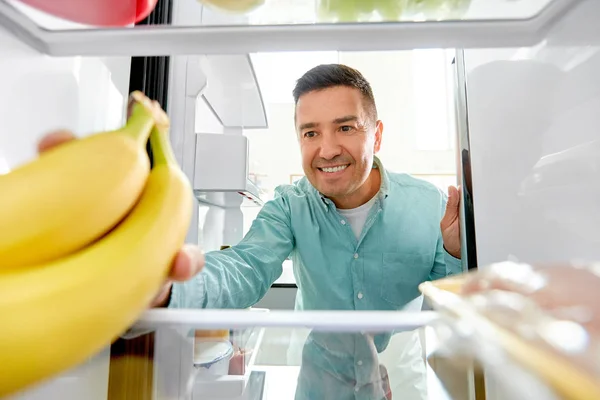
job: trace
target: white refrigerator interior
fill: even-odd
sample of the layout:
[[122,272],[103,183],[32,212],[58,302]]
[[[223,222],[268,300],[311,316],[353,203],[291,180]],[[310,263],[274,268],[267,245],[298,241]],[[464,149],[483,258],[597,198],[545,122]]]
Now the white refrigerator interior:
[[467,84],[468,126],[471,155],[471,166],[477,247],[477,261],[480,266],[509,259],[526,262],[556,262],[578,260],[594,261],[600,259],[600,231],[597,226],[600,221],[600,116],[596,111],[600,102],[600,82],[596,72],[600,64],[600,47],[596,44],[586,44],[585,39],[600,34],[596,19],[600,12],[598,2],[582,2],[559,21],[540,43],[530,47],[497,49],[466,49],[464,54]]
[[[268,0],[263,8],[247,16],[230,15],[204,7],[194,0],[173,0],[172,28],[143,30],[136,28],[82,30],[80,26],[43,15],[13,0],[0,2],[0,156],[0,175],[35,157],[35,145],[41,136],[55,129],[70,129],[79,136],[118,127],[124,122],[132,55],[170,55],[169,100],[168,112],[172,120],[171,140],[180,165],[193,184],[197,204],[187,239],[208,251],[237,243],[243,236],[243,206],[260,207],[263,203],[261,190],[250,178],[249,145],[244,131],[269,128],[265,103],[250,54],[274,51],[384,51],[435,48],[456,49],[457,93],[456,123],[459,140],[456,157],[460,180],[473,209],[462,209],[473,225],[462,236],[476,258],[467,260],[481,268],[496,261],[551,262],[600,259],[600,77],[600,2],[596,0],[475,0],[462,20],[349,25],[314,23],[317,0]],[[142,319],[156,331],[153,392],[156,399],[194,399],[195,382],[193,361],[194,339],[189,336],[189,329],[212,329],[219,323],[239,328],[244,342],[276,353],[287,351],[265,340],[264,324],[273,330],[295,329],[302,337],[302,328],[321,323],[321,328],[361,331],[383,326],[386,318],[376,313],[354,321],[335,316],[324,320],[304,320],[290,311],[273,317],[259,308],[242,324],[246,314],[227,313],[187,314],[150,313]],[[108,391],[109,348],[88,362],[10,399],[106,400]],[[243,399],[243,391],[253,382],[249,373],[200,387],[216,398]],[[487,399],[496,400],[527,398],[508,383],[516,376],[486,377]],[[425,311],[397,321],[397,325],[417,329],[430,322]],[[277,377],[276,368],[259,367],[261,357],[255,354],[248,358],[249,365]],[[289,381],[285,374],[270,380],[270,386]],[[541,388],[537,399],[555,399]],[[446,400],[431,394],[429,400]],[[285,295],[294,297],[295,289]]]

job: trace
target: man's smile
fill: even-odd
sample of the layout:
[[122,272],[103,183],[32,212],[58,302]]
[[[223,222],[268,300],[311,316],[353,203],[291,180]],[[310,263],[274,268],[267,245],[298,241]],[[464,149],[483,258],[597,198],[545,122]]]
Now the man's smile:
[[343,164],[345,165],[340,165],[328,167],[318,167],[319,170],[324,172],[331,173],[337,172],[341,171],[345,169],[350,165],[348,164]]

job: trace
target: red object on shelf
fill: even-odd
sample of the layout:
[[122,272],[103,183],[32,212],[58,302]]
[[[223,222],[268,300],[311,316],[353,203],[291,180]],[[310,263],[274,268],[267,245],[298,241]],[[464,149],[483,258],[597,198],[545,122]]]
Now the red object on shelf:
[[142,20],[148,16],[156,6],[158,0],[18,0],[34,8],[59,18],[82,24],[100,26],[124,26],[138,22]]

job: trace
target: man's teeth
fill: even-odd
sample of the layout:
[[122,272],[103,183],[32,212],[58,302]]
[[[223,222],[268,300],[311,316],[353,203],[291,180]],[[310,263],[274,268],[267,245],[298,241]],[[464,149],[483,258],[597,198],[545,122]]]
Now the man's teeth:
[[330,173],[337,172],[343,170],[348,166],[346,165],[342,166],[338,166],[329,168],[322,168],[321,167],[322,171]]

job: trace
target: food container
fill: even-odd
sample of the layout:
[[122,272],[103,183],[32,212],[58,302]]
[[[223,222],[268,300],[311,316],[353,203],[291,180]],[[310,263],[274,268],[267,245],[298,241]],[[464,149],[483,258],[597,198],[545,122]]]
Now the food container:
[[[552,344],[552,339],[540,334],[548,331],[547,327],[560,323],[572,327],[577,325],[573,315],[563,314],[560,318],[545,311],[541,303],[532,302],[543,286],[552,299],[575,297],[572,289],[566,295],[557,287],[564,282],[536,279],[563,272],[572,277],[582,272],[575,267],[563,267],[564,271],[547,269],[540,267],[531,273],[528,265],[511,265],[505,263],[486,270],[481,270],[456,277],[421,284],[420,289],[428,303],[440,313],[441,318],[434,326],[446,352],[457,358],[464,356],[476,358],[486,371],[486,381],[490,378],[504,383],[514,391],[510,396],[501,396],[512,400],[529,399],[545,399],[594,400],[600,399],[600,384],[593,369],[584,367],[598,364],[592,331],[587,332],[588,341],[584,351],[571,351]],[[464,289],[472,286],[474,282],[490,285],[487,276],[495,269],[499,271],[498,276],[508,277],[496,280],[492,289],[482,290],[478,296],[469,295]],[[510,290],[510,283],[524,277],[522,281],[530,286],[539,281],[546,283],[519,293]],[[559,342],[573,345],[580,337],[567,331]],[[579,309],[584,309],[592,304],[583,299],[577,303]],[[598,294],[599,284],[594,292]],[[516,376],[513,371],[521,371]],[[482,303],[482,298],[489,300]]]
[[194,365],[198,372],[198,378],[208,377],[207,378],[227,375],[229,370],[229,363],[233,355],[233,346],[228,340],[202,339],[196,339],[194,345]]

